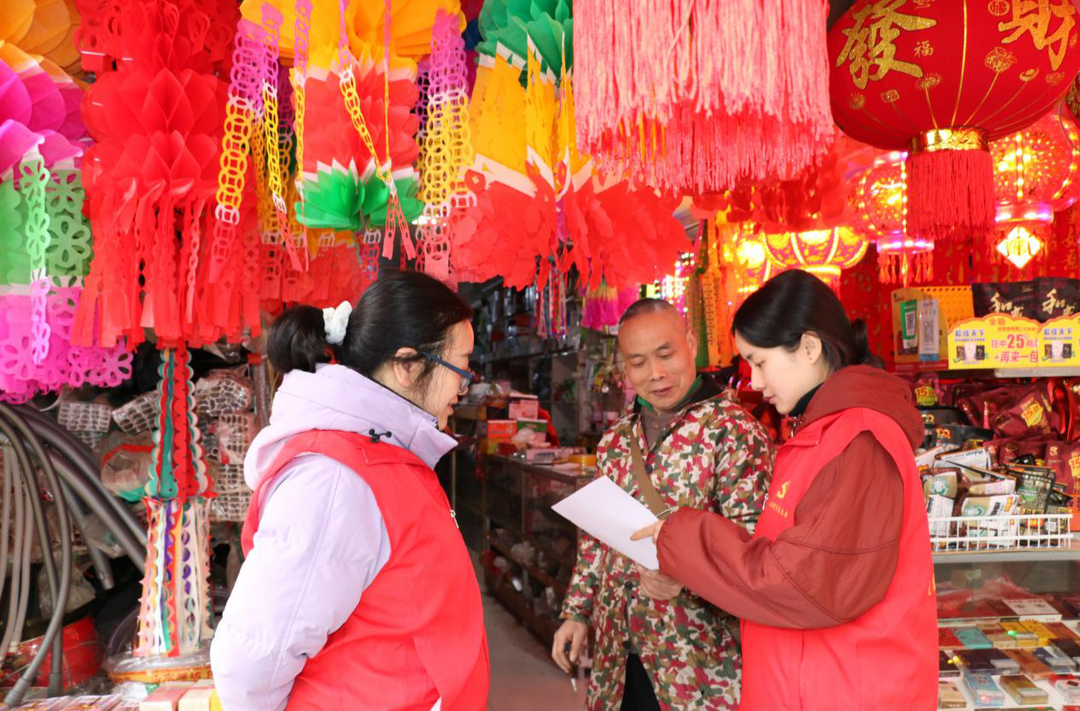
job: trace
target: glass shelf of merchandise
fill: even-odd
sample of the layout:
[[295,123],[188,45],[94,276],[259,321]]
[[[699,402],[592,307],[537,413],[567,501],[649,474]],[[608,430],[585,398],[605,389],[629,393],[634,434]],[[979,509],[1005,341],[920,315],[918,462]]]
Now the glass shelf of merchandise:
[[593,479],[594,473],[569,466],[538,466],[515,457],[489,456],[483,459],[484,553],[482,559],[485,583],[490,593],[497,599],[549,649],[559,623],[559,611],[572,573],[576,555],[578,529],[549,508]]
[[[1053,638],[1039,638],[1031,648],[1023,647],[1011,630],[1028,624],[1056,629],[1064,635],[1059,625],[1063,625],[1070,634],[1080,640],[1080,539],[1073,533],[1063,545],[1045,548],[1013,548],[976,551],[944,551],[933,554],[937,596],[940,652],[941,682],[951,682],[963,695],[967,706],[940,706],[944,708],[970,709],[985,708],[987,704],[976,705],[957,668],[948,659],[967,661],[967,655],[979,655],[980,651],[954,646],[958,630],[973,627],[987,635],[990,640],[1006,640],[1004,644],[994,643],[996,649],[1003,651],[1015,643],[1019,649],[1032,652],[1045,642],[1047,647],[1054,647]],[[1061,710],[1069,704],[1047,673],[1031,680],[1047,694],[1047,703],[1031,704],[1019,703],[1005,692],[1002,708],[1049,708]],[[1077,667],[1069,673],[1080,677],[1080,659],[1073,659]],[[1001,676],[995,672],[992,677],[999,687]]]

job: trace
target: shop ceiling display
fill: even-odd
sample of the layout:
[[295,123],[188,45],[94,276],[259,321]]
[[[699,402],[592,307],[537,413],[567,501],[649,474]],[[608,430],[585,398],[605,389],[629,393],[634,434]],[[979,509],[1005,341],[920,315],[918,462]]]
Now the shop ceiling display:
[[65,385],[115,386],[130,375],[130,357],[123,342],[109,348],[72,348],[70,340],[72,322],[91,256],[91,231],[83,214],[82,159],[88,141],[79,108],[84,86],[68,73],[80,71],[80,58],[70,41],[79,19],[65,4],[25,1],[7,4],[0,18],[0,400],[18,403]]
[[1068,208],[1080,198],[1080,132],[1071,116],[1056,107],[1026,129],[992,143],[990,149],[994,163],[996,222],[996,238],[987,245],[1021,270],[1048,243],[1049,233],[1056,212]]
[[619,171],[603,171],[589,155],[578,151],[574,89],[573,20],[568,3],[557,0],[530,3],[496,0],[485,5],[479,20],[484,40],[478,47],[482,55],[470,106],[471,132],[475,156],[464,178],[476,201],[465,211],[454,231],[452,259],[455,273],[480,281],[502,275],[508,285],[522,288],[535,283],[543,289],[553,277],[560,280],[574,267],[588,288],[610,287],[617,290],[663,277],[663,269],[691,247],[687,236],[673,215],[679,199],[659,196],[651,188],[635,188]]
[[829,6],[824,0],[668,0],[661,2],[629,3],[618,0],[580,0],[575,4],[574,51],[577,73],[579,149],[594,156],[605,170],[621,170],[635,182],[667,191],[697,193],[728,189],[741,180],[788,178],[823,155],[834,127],[823,87],[827,84],[828,60],[823,33]]
[[988,143],[1031,125],[1063,96],[1080,67],[1076,5],[1074,0],[961,0],[946,2],[923,0],[859,0],[829,29],[830,87],[833,115],[847,135],[882,149],[910,151],[907,161],[909,232],[916,238],[938,240],[971,236],[988,238],[994,225],[993,168]]

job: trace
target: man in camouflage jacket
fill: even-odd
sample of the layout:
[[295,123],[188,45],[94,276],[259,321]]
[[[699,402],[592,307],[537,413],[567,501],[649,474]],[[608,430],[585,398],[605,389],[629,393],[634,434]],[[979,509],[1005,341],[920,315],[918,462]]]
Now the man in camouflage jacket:
[[[637,438],[648,475],[667,506],[710,510],[752,527],[763,505],[772,465],[772,445],[761,425],[710,377],[697,377],[694,360],[697,344],[672,306],[660,300],[642,300],[629,309],[620,323],[619,345],[628,378],[639,395],[635,407],[606,433],[598,448],[598,476],[606,476],[645,503],[634,474],[631,440]],[[660,573],[640,571],[633,562],[583,532],[580,539],[576,567],[562,609],[564,624],[555,638],[553,656],[565,669],[578,654],[589,627],[593,630],[593,663],[587,698],[587,711],[630,711],[634,709],[738,709],[741,665],[740,651],[730,632],[738,622]],[[663,590],[667,600],[653,600],[644,590]]]

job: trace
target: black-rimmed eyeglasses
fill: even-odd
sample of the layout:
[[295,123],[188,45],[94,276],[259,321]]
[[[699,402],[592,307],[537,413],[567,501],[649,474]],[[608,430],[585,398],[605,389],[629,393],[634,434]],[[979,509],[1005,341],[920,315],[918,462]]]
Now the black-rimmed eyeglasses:
[[475,373],[457,367],[431,353],[421,351],[420,355],[452,371],[461,377],[461,382],[459,386],[459,395],[463,395],[467,394],[471,384],[475,378]]

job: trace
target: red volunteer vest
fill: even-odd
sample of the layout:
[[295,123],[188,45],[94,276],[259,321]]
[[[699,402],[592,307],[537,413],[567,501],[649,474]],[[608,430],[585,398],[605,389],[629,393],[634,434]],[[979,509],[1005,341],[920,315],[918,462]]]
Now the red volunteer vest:
[[312,431],[290,439],[252,499],[243,530],[243,551],[250,552],[259,523],[259,503],[276,476],[290,461],[301,454],[318,453],[334,459],[363,478],[375,496],[392,545],[389,560],[363,594],[360,603],[342,627],[329,636],[324,648],[307,662],[294,684],[286,711],[326,711],[333,709],[364,711],[428,711],[441,697],[443,711],[477,711],[486,708],[490,674],[481,598],[471,560],[451,515],[450,505],[433,471],[409,451],[350,432]]
[[869,430],[895,461],[904,482],[904,504],[899,557],[891,585],[883,601],[852,622],[835,627],[811,630],[782,629],[746,622],[742,623],[743,653],[742,711],[929,711],[937,708],[938,663],[936,602],[928,526],[922,489],[908,440],[897,423],[883,413],[855,407],[810,423],[779,450],[768,501],[754,534],[772,540],[793,525],[794,510],[819,472],[845,449],[859,433]]

